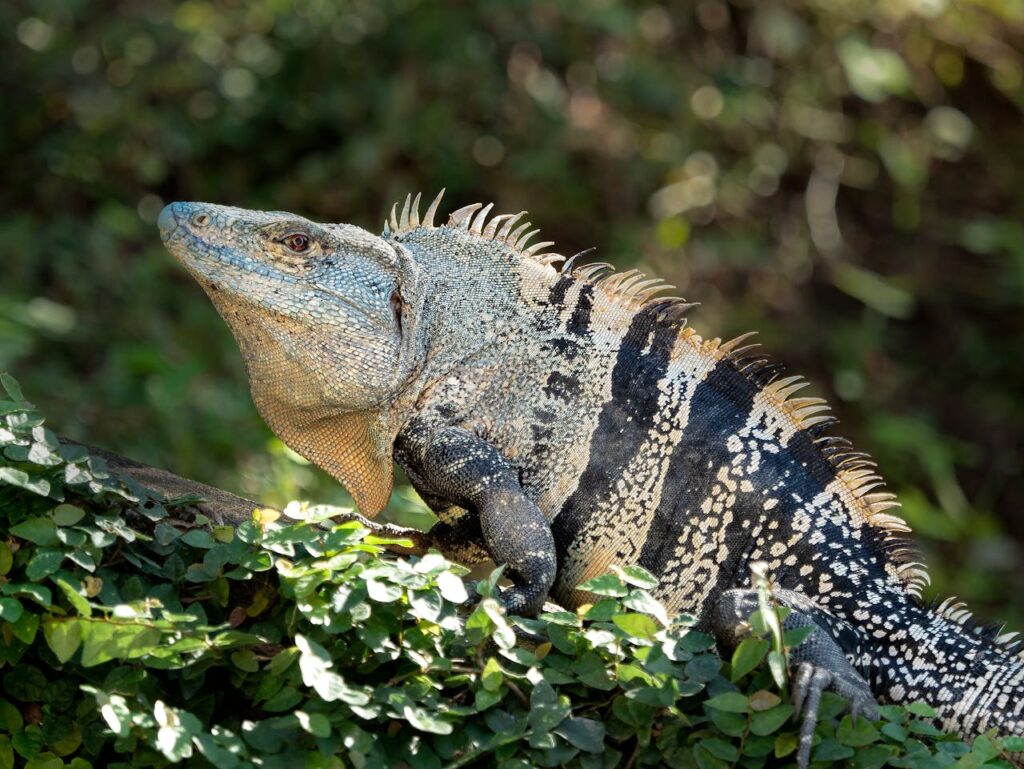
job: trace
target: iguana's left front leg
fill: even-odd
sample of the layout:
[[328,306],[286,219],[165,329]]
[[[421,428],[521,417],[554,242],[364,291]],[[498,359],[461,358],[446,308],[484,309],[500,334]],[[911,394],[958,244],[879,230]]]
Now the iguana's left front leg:
[[434,431],[406,454],[407,469],[420,485],[429,488],[430,495],[467,509],[478,518],[482,537],[487,550],[496,564],[507,566],[506,575],[514,585],[502,593],[501,600],[510,613],[524,615],[535,614],[542,606],[555,579],[557,564],[555,547],[550,525],[534,502],[526,496],[520,484],[518,471],[494,446],[462,428],[446,427]]

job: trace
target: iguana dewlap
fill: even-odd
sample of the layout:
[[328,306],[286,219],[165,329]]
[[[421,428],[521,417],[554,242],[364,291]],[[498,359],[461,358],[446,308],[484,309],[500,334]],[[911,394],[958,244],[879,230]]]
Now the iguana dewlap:
[[832,687],[863,713],[874,714],[876,701],[931,703],[943,727],[969,736],[996,726],[1003,734],[1024,735],[1024,666],[1017,641],[974,626],[960,604],[924,607],[919,593],[928,576],[905,536],[909,532],[868,456],[824,432],[831,419],[822,400],[794,395],[805,383],[779,372],[739,340],[703,339],[683,322],[684,301],[656,297],[666,286],[635,271],[612,273],[607,265],[574,266],[536,242],[523,214],[490,217],[491,205],[459,208],[442,227],[433,223],[440,194],[420,220],[418,196],[391,215],[380,238],[352,225],[318,224],[288,213],[265,213],[198,203],[172,203],[159,217],[164,241],[203,287],[238,339],[258,410],[283,441],[345,483],[363,514],[374,515],[388,502],[395,459],[442,521],[430,533],[440,550],[466,563],[491,556],[514,581],[502,598],[510,612],[534,613],[548,596],[569,607],[588,600],[575,586],[615,565],[640,564],[662,580],[656,594],[672,610],[700,615],[725,648],[737,642],[757,599],[746,584],[751,562],[765,562],[779,600],[792,608],[787,626],[813,624],[818,630],[793,651],[796,697],[806,713],[799,761],[806,766],[821,691]]

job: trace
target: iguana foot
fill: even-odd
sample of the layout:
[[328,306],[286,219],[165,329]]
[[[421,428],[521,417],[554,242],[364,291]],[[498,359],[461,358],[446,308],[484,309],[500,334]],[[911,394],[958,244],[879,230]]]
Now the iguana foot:
[[831,689],[848,701],[852,720],[856,723],[857,718],[862,715],[872,720],[878,719],[877,703],[866,681],[854,671],[834,672],[827,667],[804,660],[797,665],[791,680],[793,703],[797,716],[801,721],[797,763],[799,769],[805,769],[809,765],[815,728],[818,720],[821,696],[825,690]]
[[[790,650],[789,659],[792,666],[792,696],[797,716],[801,721],[800,737],[797,758],[798,768],[805,769],[809,764],[822,693],[826,690],[832,690],[847,700],[853,719],[862,715],[873,720],[878,717],[877,703],[868,683],[851,664],[837,638],[842,637],[855,640],[856,636],[846,623],[823,610],[804,595],[786,590],[773,590],[773,597],[791,610],[782,623],[785,631],[811,626],[814,630],[798,645]],[[758,609],[758,595],[756,589],[735,589],[724,592],[704,623],[715,636],[721,650],[733,649],[749,632],[748,618]]]

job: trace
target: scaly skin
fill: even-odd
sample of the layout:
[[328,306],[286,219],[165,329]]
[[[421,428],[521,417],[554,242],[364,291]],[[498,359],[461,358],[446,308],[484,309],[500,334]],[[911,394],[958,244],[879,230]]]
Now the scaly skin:
[[492,217],[477,205],[455,211],[445,226],[433,226],[436,199],[421,222],[418,199],[392,215],[381,238],[351,225],[320,225],[290,214],[254,212],[197,203],[172,203],[159,218],[164,241],[205,289],[239,341],[257,408],[282,440],[346,484],[363,514],[374,516],[387,502],[394,458],[442,521],[429,534],[444,553],[467,564],[490,556],[507,567],[514,585],[503,597],[509,610],[535,612],[548,595],[570,608],[590,598],[575,586],[615,565],[640,564],[661,578],[656,594],[670,610],[699,614],[725,651],[740,640],[754,597],[744,583],[752,562],[763,562],[778,600],[792,609],[787,622],[817,629],[793,654],[797,703],[804,715],[799,764],[808,765],[820,693],[828,687],[849,699],[855,712],[874,715],[876,702],[929,701],[944,728],[971,735],[995,726],[1004,734],[1024,735],[1024,668],[1016,644],[970,627],[965,611],[922,607],[918,593],[927,576],[904,537],[908,531],[868,457],[823,431],[831,420],[821,399],[793,397],[802,384],[734,342],[703,339],[683,323],[684,301],[654,296],[664,287],[634,272],[598,276],[604,266],[554,268],[564,258],[529,246],[518,216]]

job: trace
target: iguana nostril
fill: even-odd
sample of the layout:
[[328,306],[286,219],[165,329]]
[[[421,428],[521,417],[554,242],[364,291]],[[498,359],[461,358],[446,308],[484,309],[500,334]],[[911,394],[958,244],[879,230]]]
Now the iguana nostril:
[[210,217],[207,213],[198,212],[193,215],[190,221],[193,226],[201,228],[207,226],[210,221]]
[[176,220],[174,212],[174,204],[169,204],[163,208],[158,218],[158,226],[161,231],[165,233],[168,233],[174,229],[176,225]]

